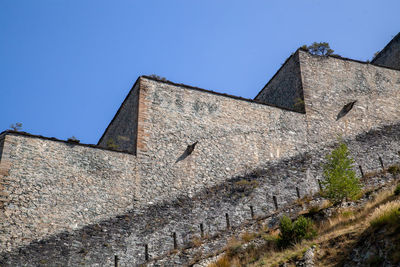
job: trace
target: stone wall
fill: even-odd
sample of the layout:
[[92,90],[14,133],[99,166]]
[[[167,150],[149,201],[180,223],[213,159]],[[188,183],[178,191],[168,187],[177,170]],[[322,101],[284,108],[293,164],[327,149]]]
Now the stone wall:
[[[116,254],[119,258],[120,266],[136,266],[145,262],[145,245],[147,245],[150,259],[168,254],[174,250],[173,233],[177,235],[177,243],[179,247],[192,246],[196,240],[201,239],[200,225],[202,222],[205,235],[224,234],[226,229],[226,214],[228,214],[231,227],[236,227],[251,220],[250,206],[252,206],[255,216],[266,216],[275,210],[273,196],[276,196],[279,208],[288,205],[297,199],[296,187],[300,189],[300,196],[318,191],[318,179],[322,178],[321,164],[326,153],[330,152],[336,144],[332,144],[281,160],[264,162],[256,169],[250,169],[246,174],[228,177],[212,186],[207,184],[199,191],[190,196],[183,192],[173,200],[150,204],[145,207],[136,206],[109,218],[79,227],[75,230],[58,233],[41,241],[36,241],[11,253],[3,253],[0,257],[0,265],[5,266],[36,265],[52,266],[56,265],[67,266],[75,266],[80,264],[92,266],[112,266]],[[386,167],[400,162],[400,134],[400,125],[392,125],[368,132],[345,140],[357,164],[362,166],[365,172],[379,170],[381,166],[377,156],[381,156]],[[164,262],[167,266],[187,264],[191,259],[182,254],[172,262]],[[102,202],[105,195],[98,195],[98,201]],[[141,190],[153,190],[148,187]]]
[[[223,181],[228,177],[236,176],[267,162],[295,155],[307,149],[306,136],[306,126],[304,114],[293,112],[246,100],[242,100],[173,84],[141,78],[139,131],[137,156],[140,160],[140,172],[143,177],[141,187],[146,188],[155,185],[159,187],[158,194],[153,193],[145,197],[149,201],[158,201],[175,198],[182,190],[190,196],[196,192],[203,190],[205,186],[212,186]],[[187,152],[188,145],[198,142],[193,152],[188,156]]]
[[400,33],[398,33],[384,49],[379,52],[377,56],[373,59],[371,63],[388,67],[400,70]]
[[[16,133],[6,133],[0,160],[0,192],[2,199],[0,227],[0,265],[12,266],[25,265],[112,265],[115,255],[120,256],[122,266],[133,266],[145,262],[144,246],[148,245],[151,258],[160,257],[174,249],[172,234],[176,233],[178,246],[189,246],[199,235],[199,225],[203,223],[207,235],[222,233],[227,226],[226,213],[232,227],[248,221],[251,205],[256,215],[270,214],[274,209],[273,195],[277,199],[279,207],[287,205],[297,199],[296,186],[302,195],[318,190],[317,180],[322,178],[321,163],[341,135],[348,144],[359,166],[366,172],[382,168],[379,158],[387,165],[399,162],[400,102],[400,71],[340,58],[314,56],[298,50],[265,88],[263,100],[286,109],[276,108],[259,102],[168,82],[159,81],[146,77],[139,78],[99,142],[100,147],[107,147],[111,139],[124,153]],[[358,101],[347,115],[337,120],[337,115],[344,106],[354,100]],[[305,114],[295,108],[295,99],[304,92]],[[287,101],[272,92],[285,92]],[[182,265],[185,259],[169,264]]]
[[127,151],[131,153],[136,154],[137,133],[138,107],[139,90],[139,86],[138,82],[136,82],[117,112],[113,119],[110,123],[103,135],[100,139],[98,143],[99,147],[110,148],[120,150]]
[[[400,71],[390,69],[369,64],[341,58],[314,56],[302,51],[299,51],[302,78],[308,128],[308,136],[310,145],[319,145],[323,142],[336,139],[340,136],[352,136],[385,125],[395,124],[400,121]],[[337,116],[344,106],[353,101],[357,101],[347,115],[337,120]]]
[[64,231],[72,231],[124,212],[133,206],[140,193],[137,171],[137,161],[135,156],[128,154],[93,148],[79,145],[16,134],[6,134],[0,165],[3,174],[2,181],[7,181],[3,188],[3,193],[7,196],[7,200],[2,209],[0,224],[0,251],[10,251],[35,240],[39,240]]
[[299,54],[297,50],[293,55],[286,60],[286,61],[274,76],[267,84],[259,93],[254,99],[277,106],[282,108],[286,108],[292,110],[303,113],[305,112],[304,105],[304,100],[302,88],[302,84],[300,71]]

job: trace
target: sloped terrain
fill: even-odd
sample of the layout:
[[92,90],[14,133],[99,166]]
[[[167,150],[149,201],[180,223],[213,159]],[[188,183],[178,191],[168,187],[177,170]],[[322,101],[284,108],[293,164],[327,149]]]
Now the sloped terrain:
[[[400,206],[400,195],[393,192],[399,183],[399,174],[393,175],[394,180],[382,186],[365,189],[364,194],[358,201],[344,203],[338,206],[333,206],[321,200],[317,202],[309,199],[303,199],[303,206],[309,205],[307,210],[303,210],[297,214],[312,218],[318,231],[318,236],[314,239],[305,241],[287,249],[279,249],[276,243],[279,231],[277,228],[266,228],[253,232],[244,232],[236,238],[232,238],[222,253],[214,257],[212,262],[208,261],[209,267],[238,266],[400,266],[400,210],[391,219],[379,219],[383,217],[379,212],[386,207],[396,205]],[[381,178],[392,175],[385,172],[366,174],[368,180],[373,176]],[[374,222],[378,219],[379,223]]]

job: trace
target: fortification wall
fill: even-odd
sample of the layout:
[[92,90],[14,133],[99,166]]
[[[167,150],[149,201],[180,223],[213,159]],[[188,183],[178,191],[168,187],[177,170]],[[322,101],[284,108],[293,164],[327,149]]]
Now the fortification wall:
[[255,98],[257,100],[284,108],[304,113],[305,111],[304,106],[304,102],[300,69],[299,54],[297,50],[282,66]]
[[140,191],[137,174],[137,162],[136,157],[132,155],[78,145],[15,134],[6,134],[0,165],[2,170],[3,194],[6,200],[1,210],[0,231],[0,251],[9,251],[28,244],[34,240],[39,240],[64,231],[72,231],[124,212],[133,206]]
[[372,61],[373,64],[385,66],[396,69],[400,70],[400,33],[398,33],[385,48],[380,51],[379,53]]
[[[317,146],[324,142],[336,139],[340,136],[353,136],[384,125],[394,124],[400,121],[400,71],[389,69],[355,61],[338,58],[314,56],[302,51],[299,51],[304,96],[305,100],[307,121],[309,129],[308,133],[310,144]],[[355,100],[357,101],[351,111],[341,119],[337,120],[337,115],[345,105]]]
[[[178,246],[190,245],[200,234],[199,225],[203,223],[205,232],[211,235],[220,233],[227,227],[226,213],[232,227],[249,220],[250,205],[257,216],[271,213],[274,209],[273,195],[279,206],[284,206],[297,199],[296,186],[302,195],[318,190],[317,180],[322,178],[321,164],[325,154],[331,150],[339,134],[345,138],[357,162],[365,171],[381,169],[379,158],[387,165],[399,162],[400,77],[398,71],[353,61],[329,57],[314,57],[300,50],[288,63],[287,75],[294,75],[292,80],[288,78],[288,98],[293,100],[297,90],[298,75],[300,70],[305,103],[306,114],[276,108],[263,104],[181,85],[140,78],[106,131],[99,143],[103,148],[111,138],[119,147],[136,155],[16,134],[6,134],[0,164],[1,193],[5,200],[1,208],[0,241],[1,255],[0,264],[8,266],[29,265],[111,265],[116,254],[120,256],[122,266],[136,265],[145,262],[144,245],[148,245],[150,257],[162,256],[174,248],[173,233],[176,233]],[[357,99],[355,107],[344,117],[337,121],[336,117],[343,105]],[[276,84],[276,90],[282,90],[278,85],[286,79],[278,73],[271,85]],[[183,257],[168,265],[182,265],[187,259]],[[198,142],[193,151],[187,146]]]
[[139,92],[139,84],[140,83],[136,82],[133,87],[130,91],[111,122],[100,139],[98,143],[99,147],[107,148],[107,147],[120,150],[127,151],[136,155],[137,135],[138,106]]
[[[138,156],[140,160],[140,172],[143,177],[141,187],[146,188],[155,185],[158,191],[145,197],[149,201],[172,199],[182,192],[186,192],[189,196],[204,189],[205,186],[211,186],[221,183],[229,177],[237,176],[264,163],[295,155],[307,148],[306,137],[306,126],[304,114],[288,111],[249,101],[242,100],[162,82],[142,78],[141,82],[139,130],[138,143]],[[187,156],[185,151],[188,145],[198,142],[192,154]]]
[[[226,225],[226,214],[228,214],[231,227],[235,227],[251,219],[250,205],[256,216],[265,216],[275,210],[273,196],[276,196],[279,207],[283,207],[297,199],[296,186],[300,189],[300,196],[319,190],[317,180],[322,178],[321,164],[326,153],[330,152],[335,145],[332,143],[326,146],[277,161],[266,161],[247,175],[229,177],[213,186],[205,185],[203,189],[190,197],[182,192],[175,200],[152,204],[146,207],[135,207],[114,217],[71,231],[54,235],[40,242],[35,242],[12,253],[3,253],[0,257],[2,266],[17,266],[25,264],[29,266],[46,265],[76,266],[80,264],[94,266],[112,266],[115,254],[119,256],[120,266],[134,266],[145,262],[145,245],[147,244],[150,259],[170,253],[174,248],[173,233],[176,233],[178,247],[190,246],[201,237],[200,223],[203,224],[204,234],[209,235],[225,233]],[[362,164],[364,172],[382,169],[378,157],[381,156],[386,167],[400,162],[400,134],[400,125],[391,125],[378,130],[373,130],[350,139],[345,140],[357,164]],[[157,263],[169,266],[187,264],[191,259],[180,253],[171,261]],[[204,247],[209,252],[218,247]],[[104,194],[97,201],[103,201]],[[366,181],[377,183],[384,181]]]

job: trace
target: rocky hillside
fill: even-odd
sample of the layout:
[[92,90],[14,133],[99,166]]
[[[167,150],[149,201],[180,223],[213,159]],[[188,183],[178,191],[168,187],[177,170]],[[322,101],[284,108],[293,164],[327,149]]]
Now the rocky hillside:
[[279,227],[269,227],[261,221],[259,231],[244,231],[230,238],[228,245],[208,259],[199,260],[199,266],[219,267],[230,266],[400,266],[400,196],[399,169],[392,169],[391,173],[387,171],[367,174],[364,178],[364,183],[372,180],[381,181],[380,185],[366,187],[361,198],[356,201],[343,203],[335,206],[318,196],[303,198],[296,203],[304,208],[296,214],[287,213],[294,219],[300,215],[313,220],[317,234],[313,239],[306,240],[284,249],[280,248],[277,243],[279,236]]
[[[398,203],[400,196],[394,193],[400,181],[400,169],[389,168],[379,171],[366,173],[362,179],[363,190],[357,201],[343,203],[339,205],[333,205],[318,194],[312,196],[307,195],[288,206],[280,208],[274,213],[264,216],[255,216],[244,224],[230,228],[223,232],[213,236],[205,235],[194,240],[191,245],[172,251],[168,256],[154,259],[148,262],[148,266],[158,266],[169,265],[172,261],[178,266],[206,266],[213,267],[236,266],[376,266],[400,266],[399,248],[395,244],[399,244],[400,222],[392,224],[371,224],[373,214],[379,207],[383,207],[388,203]],[[313,220],[317,234],[313,239],[304,241],[286,249],[278,248],[277,243],[279,232],[279,221],[285,214],[294,220],[300,216]],[[377,218],[379,213],[374,213]]]

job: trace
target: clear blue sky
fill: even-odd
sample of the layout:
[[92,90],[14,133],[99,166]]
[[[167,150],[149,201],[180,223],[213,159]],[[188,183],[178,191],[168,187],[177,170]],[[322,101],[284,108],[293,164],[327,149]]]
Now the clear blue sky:
[[300,46],[315,41],[327,41],[339,55],[361,60],[368,60],[400,31],[400,0],[346,0],[342,1],[306,0],[299,1],[235,0],[112,0],[0,0],[0,131],[7,130],[12,123],[23,122],[23,130],[35,134],[65,139],[74,135],[86,143],[96,143],[139,75],[157,74],[172,81],[249,98],[253,98],[275,73],[288,56]]

